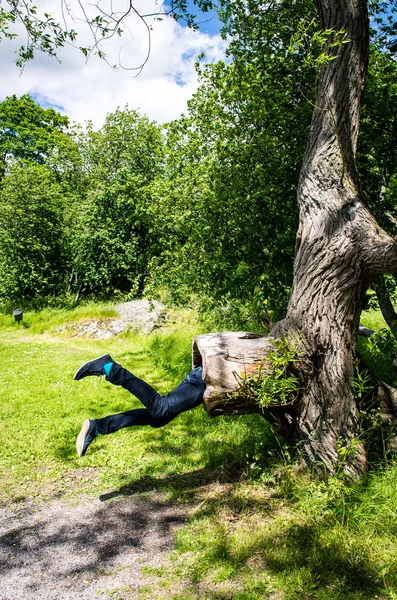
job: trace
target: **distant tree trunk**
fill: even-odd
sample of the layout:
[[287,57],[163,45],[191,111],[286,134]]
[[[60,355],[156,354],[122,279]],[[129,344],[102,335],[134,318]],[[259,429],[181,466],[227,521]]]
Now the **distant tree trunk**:
[[81,283],[79,287],[76,295],[74,300],[74,304],[77,305],[79,302],[84,293],[85,289],[84,283]]
[[391,330],[394,336],[397,337],[397,314],[391,301],[390,297],[384,277],[381,277],[378,281],[375,287],[377,297],[379,306],[381,310],[383,317]]
[[363,474],[366,464],[365,449],[357,437],[357,408],[352,386],[357,331],[365,293],[371,281],[380,274],[397,268],[396,243],[377,224],[365,205],[357,175],[355,159],[359,122],[360,105],[367,65],[369,37],[367,6],[365,0],[316,0],[322,29],[345,30],[350,42],[336,49],[328,49],[338,55],[324,66],[320,75],[317,101],[312,120],[311,129],[299,181],[298,198],[300,214],[293,287],[286,318],[275,326],[273,336],[296,336],[311,366],[304,389],[296,405],[297,411],[288,433],[289,440],[300,443],[308,463],[321,462],[331,474],[338,467],[341,446],[347,449],[344,471],[350,476]]

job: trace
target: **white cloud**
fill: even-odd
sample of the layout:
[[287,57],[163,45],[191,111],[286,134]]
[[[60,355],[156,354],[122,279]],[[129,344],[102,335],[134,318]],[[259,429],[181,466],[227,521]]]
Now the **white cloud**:
[[[151,34],[151,49],[149,59],[139,77],[133,77],[137,72],[121,69],[113,70],[105,62],[93,55],[86,64],[84,56],[76,48],[66,47],[59,53],[61,63],[42,54],[37,54],[35,59],[27,64],[21,75],[15,64],[15,48],[25,41],[21,36],[16,42],[3,40],[0,45],[0,75],[2,82],[2,100],[8,95],[29,93],[36,96],[40,101],[62,108],[72,121],[82,122],[91,119],[98,128],[103,124],[106,114],[126,105],[160,122],[166,122],[176,118],[186,110],[186,103],[198,87],[194,64],[199,53],[204,51],[208,61],[216,61],[224,57],[225,43],[217,36],[211,36],[182,27],[170,17],[165,16],[161,22],[154,22]],[[114,65],[119,58],[126,67],[136,67],[144,60],[148,47],[148,35],[145,25],[137,18],[128,21],[123,37],[106,44],[107,59]],[[76,23],[75,28],[79,31],[78,41],[79,45],[88,45],[92,43],[88,29],[82,24]],[[54,0],[38,0],[39,9],[44,11],[46,4],[53,13]],[[144,5],[147,12],[158,9],[158,4],[145,0]]]

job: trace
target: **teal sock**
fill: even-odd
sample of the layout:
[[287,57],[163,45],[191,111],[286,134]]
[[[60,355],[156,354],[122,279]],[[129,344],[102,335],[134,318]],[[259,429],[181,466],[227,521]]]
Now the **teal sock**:
[[111,363],[106,363],[103,367],[103,369],[105,373],[106,376],[108,377],[110,373],[110,371],[113,365],[113,362],[109,362]]

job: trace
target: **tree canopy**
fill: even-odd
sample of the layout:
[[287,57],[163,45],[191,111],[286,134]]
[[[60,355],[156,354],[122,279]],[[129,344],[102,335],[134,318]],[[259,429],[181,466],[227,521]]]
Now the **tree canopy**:
[[19,98],[13,95],[0,104],[0,177],[4,176],[8,164],[12,163],[19,159],[30,160],[38,164],[43,164],[51,153],[57,146],[61,137],[68,127],[69,119],[52,108],[44,109],[28,95],[24,95]]

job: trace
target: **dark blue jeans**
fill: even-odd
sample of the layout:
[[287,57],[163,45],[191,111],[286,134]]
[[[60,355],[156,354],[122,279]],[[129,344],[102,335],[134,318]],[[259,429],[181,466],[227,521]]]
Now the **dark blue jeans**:
[[134,375],[117,363],[114,363],[106,380],[113,384],[121,386],[137,397],[145,407],[144,409],[136,409],[112,415],[96,420],[97,429],[100,434],[112,433],[125,427],[148,425],[152,427],[162,427],[171,421],[182,412],[189,410],[202,403],[204,393],[206,385],[202,378],[202,367],[198,367],[191,371],[181,383],[172,391],[162,396],[148,384]]

